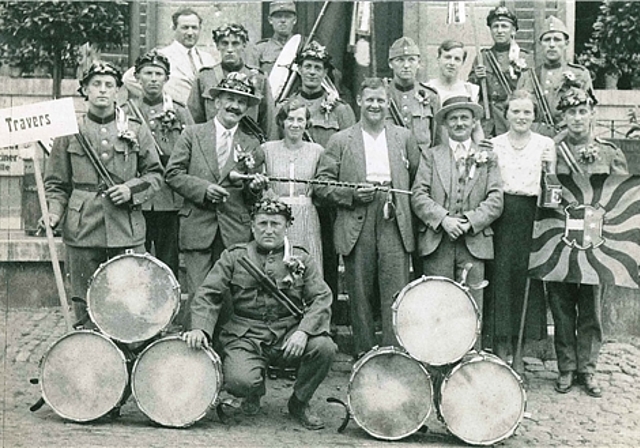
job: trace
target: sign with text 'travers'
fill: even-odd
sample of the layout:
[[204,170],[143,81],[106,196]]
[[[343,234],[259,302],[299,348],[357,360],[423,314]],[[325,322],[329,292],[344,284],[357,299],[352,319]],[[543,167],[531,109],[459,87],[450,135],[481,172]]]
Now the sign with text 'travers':
[[56,100],[42,102],[0,110],[0,147],[7,147],[40,140],[48,140],[55,137],[74,134],[78,132],[75,110],[72,97]]

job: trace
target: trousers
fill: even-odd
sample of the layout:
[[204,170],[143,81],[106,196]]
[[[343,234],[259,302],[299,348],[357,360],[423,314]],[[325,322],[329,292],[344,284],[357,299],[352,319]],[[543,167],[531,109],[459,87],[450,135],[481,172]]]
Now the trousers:
[[146,223],[146,237],[145,246],[147,251],[150,252],[153,246],[155,256],[169,267],[177,279],[179,274],[179,254],[178,243],[179,221],[177,211],[143,211]]

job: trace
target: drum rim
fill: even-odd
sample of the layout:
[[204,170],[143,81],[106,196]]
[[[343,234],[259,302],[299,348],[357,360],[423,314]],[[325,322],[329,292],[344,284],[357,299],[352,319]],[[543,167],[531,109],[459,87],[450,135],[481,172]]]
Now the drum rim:
[[[474,357],[465,362],[464,360],[454,366],[449,373],[443,376],[442,382],[439,387],[440,391],[439,395],[440,399],[436,403],[439,415],[442,416],[443,421],[448,431],[463,442],[473,445],[484,446],[488,446],[496,444],[511,437],[523,421],[527,405],[527,396],[523,381],[520,375],[510,366],[497,356],[487,352],[482,351],[476,352]],[[473,364],[482,361],[487,361],[507,367],[510,372],[521,386],[520,388],[522,403],[519,415],[518,420],[512,428],[503,435],[494,439],[486,441],[476,441],[461,437],[453,432],[446,423],[446,419],[442,411],[442,396],[446,385],[452,375],[466,365]],[[471,352],[464,356],[475,354]]]
[[140,352],[135,361],[131,373],[131,378],[130,382],[132,395],[137,406],[143,414],[153,422],[165,427],[178,428],[185,428],[193,425],[205,417],[211,407],[213,407],[221,392],[223,379],[221,359],[219,355],[210,347],[204,347],[201,349],[210,359],[215,368],[214,369],[217,382],[217,386],[214,398],[207,407],[204,412],[199,415],[192,421],[181,425],[163,423],[158,421],[150,415],[147,409],[140,403],[136,389],[135,377],[139,362],[147,352],[153,347],[163,342],[179,340],[185,343],[182,339],[180,335],[168,335],[152,342]]
[[[400,347],[390,346],[379,347],[375,346],[359,359],[354,365],[351,373],[347,390],[347,405],[351,416],[358,426],[370,435],[378,439],[391,441],[400,440],[409,436],[417,432],[427,421],[433,409],[434,387],[431,376],[423,363],[409,355],[407,351]],[[417,364],[429,380],[429,387],[431,398],[431,403],[425,416],[416,428],[400,436],[384,436],[366,428],[359,420],[353,410],[351,402],[351,393],[353,380],[358,370],[367,360],[376,356],[390,353],[393,354],[398,354],[416,362]]]
[[[100,264],[90,279],[86,295],[87,311],[91,321],[95,323],[99,330],[110,338],[122,343],[129,344],[147,341],[155,337],[168,329],[179,312],[181,299],[181,287],[175,275],[165,263],[147,252],[143,253],[127,252],[116,256]],[[91,286],[98,275],[109,265],[123,258],[130,258],[128,257],[140,258],[144,258],[156,264],[168,274],[170,281],[173,285],[172,292],[173,290],[176,301],[173,312],[167,323],[158,331],[153,335],[146,339],[125,339],[112,334],[113,332],[105,331],[95,318],[91,305]]]
[[[430,366],[444,366],[456,363],[462,359],[474,346],[481,334],[481,316],[476,302],[468,288],[463,287],[461,284],[447,277],[439,276],[426,276],[424,275],[408,283],[398,294],[392,306],[392,325],[394,333],[398,342],[411,357]],[[422,360],[413,355],[404,345],[403,341],[397,330],[397,319],[398,309],[405,296],[405,291],[419,284],[424,283],[430,280],[439,280],[454,284],[456,286],[470,299],[476,318],[475,338],[474,339],[463,354],[454,360],[438,363]]]
[[[106,415],[114,409],[120,404],[126,393],[126,389],[130,382],[127,357],[122,349],[111,339],[106,335],[94,330],[88,329],[83,329],[79,330],[74,330],[65,334],[57,340],[50,344],[41,359],[40,364],[40,386],[42,397],[49,407],[61,417],[74,422],[87,422],[94,421]],[[51,402],[45,390],[44,371],[47,358],[53,348],[65,339],[66,339],[76,334],[90,334],[98,336],[110,344],[116,349],[116,353],[121,357],[125,380],[121,390],[120,396],[114,406],[106,412],[96,417],[80,419],[71,417],[58,410]]]

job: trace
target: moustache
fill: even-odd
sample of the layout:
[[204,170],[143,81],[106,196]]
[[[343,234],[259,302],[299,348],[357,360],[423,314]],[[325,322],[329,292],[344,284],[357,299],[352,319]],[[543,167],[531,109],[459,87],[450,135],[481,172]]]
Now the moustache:
[[239,115],[242,114],[242,111],[237,108],[233,107],[229,107],[225,108],[225,111]]

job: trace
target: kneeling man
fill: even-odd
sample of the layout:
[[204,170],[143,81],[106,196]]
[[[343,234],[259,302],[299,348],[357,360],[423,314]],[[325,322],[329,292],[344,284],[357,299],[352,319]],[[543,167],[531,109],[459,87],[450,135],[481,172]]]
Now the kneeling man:
[[[337,348],[329,335],[332,295],[312,258],[303,248],[290,247],[285,235],[293,219],[290,206],[278,200],[264,199],[254,207],[251,226],[254,240],[248,243],[238,244],[224,251],[195,296],[191,306],[191,330],[182,337],[194,349],[210,343],[211,331],[215,326],[225,294],[230,293],[233,305],[233,316],[223,325],[220,340],[223,352],[223,371],[226,390],[232,394],[244,398],[242,407],[245,414],[254,415],[259,411],[260,399],[265,393],[265,372],[269,362],[300,362],[293,394],[288,403],[289,413],[308,429],[320,429],[324,427],[323,422],[309,413],[308,404],[317,388],[329,372]],[[302,317],[295,316],[281,302],[268,292],[246,267],[247,260],[257,266],[304,313]]]

